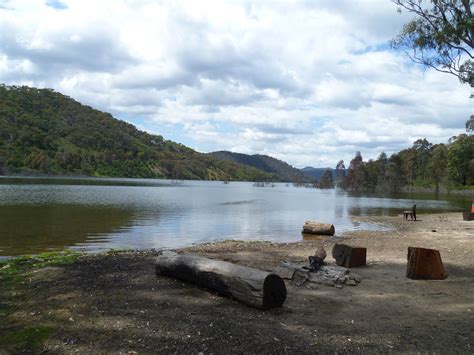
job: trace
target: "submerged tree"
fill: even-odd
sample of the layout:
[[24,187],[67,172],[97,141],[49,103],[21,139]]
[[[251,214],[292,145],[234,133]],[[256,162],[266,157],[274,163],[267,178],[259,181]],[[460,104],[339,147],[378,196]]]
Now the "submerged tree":
[[336,180],[335,182],[338,187],[344,188],[344,182],[346,175],[346,170],[343,159],[342,161],[341,159],[337,164],[336,167]]
[[334,183],[331,169],[327,169],[324,174],[321,178],[319,183],[319,187],[323,189],[334,188]]

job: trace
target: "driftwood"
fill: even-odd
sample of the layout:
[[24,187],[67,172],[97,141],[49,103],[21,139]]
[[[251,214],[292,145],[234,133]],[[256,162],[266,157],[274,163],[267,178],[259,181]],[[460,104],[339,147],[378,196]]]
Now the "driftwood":
[[282,306],[286,298],[287,292],[284,282],[281,277],[275,274],[222,261],[197,256],[188,254],[179,254],[167,251],[161,254],[156,260],[156,273],[159,275],[169,276],[194,283],[212,290],[224,295],[233,297],[239,301],[253,307],[261,309],[266,309]]
[[311,221],[306,221],[303,227],[302,233],[311,234],[325,235],[332,236],[335,234],[335,230],[334,225],[330,224],[322,223]]
[[413,247],[409,247],[407,257],[407,277],[413,279],[439,280],[444,279],[447,277],[441,258],[440,254],[438,250]]
[[348,268],[362,266],[366,265],[366,259],[367,249],[362,247],[354,247],[343,244],[335,244],[333,248],[332,253],[337,265],[343,266]]

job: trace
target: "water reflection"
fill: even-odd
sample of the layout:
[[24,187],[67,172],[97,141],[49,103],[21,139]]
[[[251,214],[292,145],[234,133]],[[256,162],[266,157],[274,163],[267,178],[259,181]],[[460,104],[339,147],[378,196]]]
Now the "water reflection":
[[0,255],[17,255],[33,253],[54,249],[61,249],[82,243],[109,240],[111,234],[117,234],[122,230],[130,227],[134,218],[134,211],[111,207],[104,208],[93,206],[69,205],[52,205],[42,206],[20,205],[13,206],[9,205],[0,205]]
[[350,216],[396,214],[416,203],[419,211],[458,210],[465,202],[465,198],[436,199],[431,196],[402,196],[397,198],[381,197],[373,195],[351,195],[341,191],[297,188],[278,183],[273,187],[254,187],[252,183],[237,183],[223,184],[219,182],[186,181],[177,184],[164,180],[118,179],[68,179],[64,184],[62,179],[29,179],[25,184],[24,179],[0,178],[0,255],[14,255],[37,252],[53,248],[71,247],[91,251],[114,248],[170,248],[225,239],[266,240],[286,242],[301,240],[301,228],[305,220],[314,220],[335,224],[337,236],[347,230],[368,229],[383,229],[383,226],[352,221]]

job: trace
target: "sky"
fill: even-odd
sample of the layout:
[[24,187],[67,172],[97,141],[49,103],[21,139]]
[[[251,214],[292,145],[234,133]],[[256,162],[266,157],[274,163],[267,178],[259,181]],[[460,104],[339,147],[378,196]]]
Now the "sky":
[[202,152],[225,150],[250,154],[266,154],[285,161],[296,167],[334,167],[341,158],[348,164],[356,151],[360,151],[364,159],[376,158],[383,151],[389,155],[411,146],[416,139],[425,138],[434,143],[446,142],[451,137],[464,132],[464,124],[473,112],[474,100],[469,100],[470,88],[452,76],[423,68],[411,62],[404,52],[391,49],[389,42],[412,17],[388,0],[238,1],[70,0],[0,0],[0,83],[50,88],[135,125],[141,129],[184,144]]

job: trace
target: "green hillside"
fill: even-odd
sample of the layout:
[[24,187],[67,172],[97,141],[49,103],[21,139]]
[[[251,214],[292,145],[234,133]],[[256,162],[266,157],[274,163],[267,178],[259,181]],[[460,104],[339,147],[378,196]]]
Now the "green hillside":
[[250,155],[225,151],[218,151],[216,152],[209,153],[210,156],[226,161],[230,161],[259,169],[269,173],[276,174],[280,181],[297,182],[308,182],[314,179],[303,174],[300,170],[293,167],[285,162],[266,155],[258,155],[260,154]]
[[91,108],[53,90],[0,85],[0,174],[84,175],[91,176],[191,179],[224,180],[275,180],[276,176],[257,169],[221,160],[195,151],[181,144],[166,140],[162,136],[149,134],[138,130],[132,125],[114,118],[109,114]]

